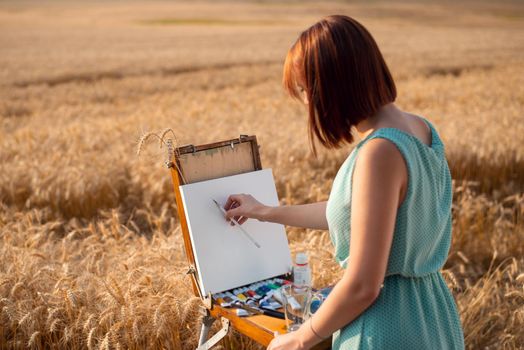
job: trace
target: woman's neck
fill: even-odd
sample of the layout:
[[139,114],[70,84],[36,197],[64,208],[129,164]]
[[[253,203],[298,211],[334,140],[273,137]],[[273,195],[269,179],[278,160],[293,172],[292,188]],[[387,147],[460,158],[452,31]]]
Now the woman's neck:
[[360,139],[363,139],[376,130],[376,129],[389,126],[389,125],[393,118],[400,116],[402,112],[393,104],[395,103],[390,103],[383,106],[372,116],[363,120],[356,125],[355,126],[356,132]]

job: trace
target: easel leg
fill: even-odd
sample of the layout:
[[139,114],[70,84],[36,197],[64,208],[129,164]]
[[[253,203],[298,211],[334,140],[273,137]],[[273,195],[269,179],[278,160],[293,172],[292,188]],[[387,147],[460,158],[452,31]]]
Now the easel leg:
[[203,320],[199,343],[197,350],[208,350],[216,344],[223,338],[227,335],[229,329],[230,321],[224,318],[221,318],[222,328],[214,335],[210,339],[206,341],[209,330],[215,319],[206,314]]
[[198,346],[199,344],[199,346],[203,345],[206,341],[208,337],[209,331],[211,327],[216,319],[206,314],[203,318],[202,323]]

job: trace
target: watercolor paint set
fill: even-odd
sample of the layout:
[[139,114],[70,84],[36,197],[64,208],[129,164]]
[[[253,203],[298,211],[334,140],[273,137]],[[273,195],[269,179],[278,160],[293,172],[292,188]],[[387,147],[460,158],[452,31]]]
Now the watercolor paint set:
[[284,314],[280,312],[273,312],[282,307],[282,297],[280,293],[280,288],[285,285],[293,283],[288,280],[280,278],[274,278],[261,281],[223,292],[214,294],[212,299],[220,306],[226,308],[236,308],[236,312],[238,316],[248,316],[253,313],[262,313],[273,317],[284,318]]
[[[276,311],[284,307],[283,297],[281,288],[287,285],[294,285],[290,280],[279,278],[273,278],[223,292],[212,295],[214,302],[224,308],[234,308],[237,316],[249,316],[253,314],[262,314],[283,319],[285,318],[284,312]],[[327,297],[333,288],[333,285],[319,290],[312,289],[310,302],[307,307],[309,313],[312,314],[316,312],[322,303]],[[292,298],[287,301],[292,302]]]

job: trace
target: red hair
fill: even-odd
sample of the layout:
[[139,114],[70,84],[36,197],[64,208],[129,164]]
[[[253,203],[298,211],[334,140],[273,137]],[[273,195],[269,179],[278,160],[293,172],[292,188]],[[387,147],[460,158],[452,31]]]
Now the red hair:
[[343,143],[353,143],[351,127],[376,113],[383,105],[393,102],[396,98],[396,86],[377,44],[365,27],[350,17],[339,15],[332,15],[321,20],[303,32],[289,50],[284,65],[283,82],[284,88],[294,97],[300,100],[301,96],[298,86],[302,84],[308,101],[309,113],[309,135],[313,152],[316,153],[313,135],[327,148],[338,148]]

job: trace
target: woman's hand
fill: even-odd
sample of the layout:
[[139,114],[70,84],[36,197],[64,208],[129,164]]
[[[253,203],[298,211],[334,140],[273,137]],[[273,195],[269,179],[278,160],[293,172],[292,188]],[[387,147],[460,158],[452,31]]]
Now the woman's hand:
[[282,335],[278,335],[272,340],[266,350],[304,350],[309,349],[303,343],[298,332],[292,332]]
[[229,197],[225,205],[226,214],[226,218],[229,219],[234,218],[239,224],[243,224],[248,218],[253,218],[264,222],[264,216],[267,211],[269,207],[264,205],[256,200],[254,197],[248,194],[234,194]]

